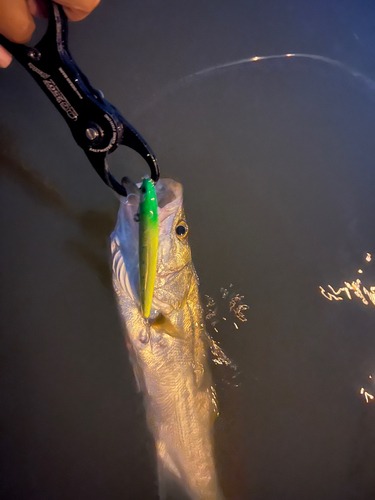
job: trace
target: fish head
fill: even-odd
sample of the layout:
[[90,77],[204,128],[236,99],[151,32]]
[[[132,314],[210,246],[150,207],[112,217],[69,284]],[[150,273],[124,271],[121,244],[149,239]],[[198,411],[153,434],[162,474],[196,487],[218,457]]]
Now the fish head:
[[[183,207],[183,190],[181,184],[171,179],[160,179],[156,185],[156,191],[158,203],[159,238],[157,266],[151,316],[155,317],[160,313],[168,315],[174,309],[178,309],[185,301],[189,288],[193,268],[192,264],[190,247],[188,241],[188,228]],[[139,227],[138,216],[140,201],[139,191],[134,190],[126,197],[122,197],[116,227],[111,236],[113,271],[118,283],[131,300],[139,303],[139,292],[138,288],[139,278]]]

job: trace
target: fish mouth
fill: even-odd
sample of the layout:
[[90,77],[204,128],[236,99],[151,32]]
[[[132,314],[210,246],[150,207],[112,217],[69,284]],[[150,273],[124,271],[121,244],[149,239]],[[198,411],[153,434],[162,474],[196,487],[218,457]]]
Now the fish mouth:
[[182,196],[183,192],[182,185],[176,181],[169,179],[162,179],[158,181],[155,187],[157,196],[158,204],[158,210],[159,224],[163,222],[166,218],[175,213],[178,208],[182,205]]

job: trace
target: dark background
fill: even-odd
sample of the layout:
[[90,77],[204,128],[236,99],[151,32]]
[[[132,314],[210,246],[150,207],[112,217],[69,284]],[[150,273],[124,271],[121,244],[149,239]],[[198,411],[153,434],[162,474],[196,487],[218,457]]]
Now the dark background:
[[[372,1],[195,1],[105,1],[83,22],[70,25],[70,47],[74,57],[91,81],[145,137],[157,155],[163,175],[182,181],[194,260],[200,278],[202,293],[215,297],[221,320],[216,338],[238,367],[237,372],[214,367],[221,414],[216,425],[216,453],[220,478],[227,500],[365,500],[375,498],[375,402],[366,403],[360,387],[375,394],[375,345],[375,305],[364,306],[359,298],[330,303],[319,293],[319,286],[340,288],[344,280],[362,279],[365,286],[375,286],[375,261],[364,263],[366,251],[375,256],[375,139],[375,8]],[[108,238],[115,222],[119,202],[94,173],[81,150],[75,144],[63,120],[30,77],[16,62],[0,73],[0,216],[1,328],[0,345],[1,499],[157,499],[153,446],[127,356],[110,281]],[[115,172],[139,180],[147,167],[136,155],[124,149],[110,158]],[[247,321],[235,329],[227,299],[221,299],[220,288],[231,284],[249,306]],[[196,74],[201,70],[245,58],[289,53],[316,54],[343,64],[308,58],[279,58]]]

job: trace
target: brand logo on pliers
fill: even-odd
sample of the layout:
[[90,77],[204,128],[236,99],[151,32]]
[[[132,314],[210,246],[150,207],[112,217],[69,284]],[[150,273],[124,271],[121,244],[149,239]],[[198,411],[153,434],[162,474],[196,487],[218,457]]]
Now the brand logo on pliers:
[[44,79],[49,78],[50,76],[50,75],[42,71],[34,65],[33,64],[29,62],[28,65],[30,69],[38,74]]
[[56,100],[67,115],[71,119],[75,121],[78,119],[78,114],[60,90],[52,79],[47,80],[43,80],[43,82],[51,93],[52,93]]

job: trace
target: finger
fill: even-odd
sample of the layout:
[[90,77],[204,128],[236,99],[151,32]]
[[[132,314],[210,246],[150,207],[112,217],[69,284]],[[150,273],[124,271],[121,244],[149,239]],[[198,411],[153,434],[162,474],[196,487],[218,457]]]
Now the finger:
[[11,55],[5,48],[0,45],[0,68],[4,68],[8,67],[12,60],[12,56]]
[[99,4],[100,0],[57,0],[63,6],[68,18],[73,21],[78,21],[84,19],[87,15],[91,13],[92,10]]
[[30,12],[32,16],[42,18],[48,18],[48,9],[45,1],[43,0],[27,0],[27,4]]
[[24,43],[29,40],[35,28],[33,18],[29,11],[28,7],[25,0],[4,0],[0,2],[0,33],[10,40],[17,43]]

